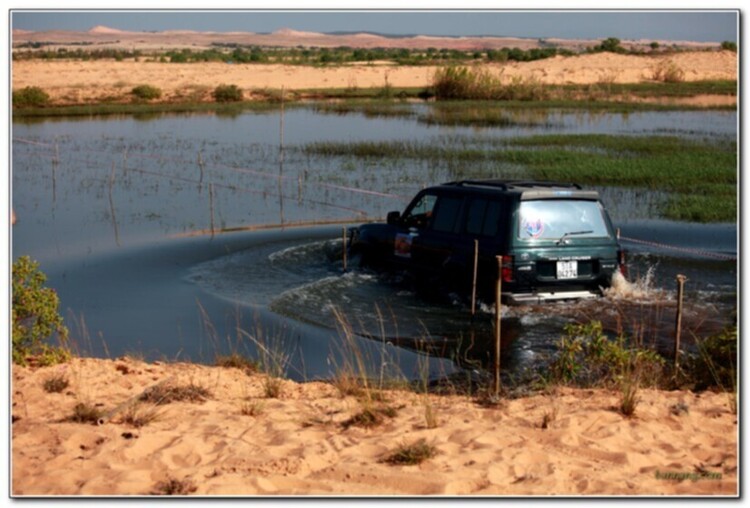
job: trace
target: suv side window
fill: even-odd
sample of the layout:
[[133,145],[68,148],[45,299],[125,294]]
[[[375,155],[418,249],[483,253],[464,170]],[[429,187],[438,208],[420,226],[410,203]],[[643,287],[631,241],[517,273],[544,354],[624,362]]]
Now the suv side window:
[[463,200],[463,197],[442,196],[439,200],[436,208],[432,226],[433,230],[441,232],[453,232],[455,228]]
[[415,227],[418,229],[423,229],[429,226],[437,200],[437,196],[434,194],[424,194],[421,198],[410,207],[403,215],[402,222],[406,228]]
[[499,229],[499,224],[501,216],[502,205],[499,201],[479,198],[472,200],[468,208],[466,223],[466,230],[467,234],[481,236],[497,236]]
[[494,201],[489,201],[484,217],[482,229],[482,234],[485,236],[495,236],[500,233],[501,217],[503,208],[501,202],[492,200]]
[[483,226],[486,208],[487,208],[488,200],[484,199],[474,199],[469,203],[466,222],[466,232],[471,235],[483,235]]

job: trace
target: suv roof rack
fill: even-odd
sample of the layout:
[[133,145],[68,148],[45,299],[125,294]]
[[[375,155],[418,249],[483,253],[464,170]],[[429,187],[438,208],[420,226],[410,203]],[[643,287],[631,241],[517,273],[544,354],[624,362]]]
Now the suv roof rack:
[[508,190],[512,188],[524,188],[528,189],[535,188],[571,188],[581,190],[582,188],[579,184],[573,183],[546,181],[522,180],[461,180],[459,181],[448,182],[442,185],[459,186],[478,186],[499,188],[503,190]]

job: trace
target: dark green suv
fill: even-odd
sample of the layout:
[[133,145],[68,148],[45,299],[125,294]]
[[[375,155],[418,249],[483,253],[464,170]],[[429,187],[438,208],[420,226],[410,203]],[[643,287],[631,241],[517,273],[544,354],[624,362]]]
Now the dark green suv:
[[403,213],[389,212],[386,223],[365,224],[351,230],[350,247],[352,254],[359,254],[364,265],[404,268],[413,274],[422,287],[431,291],[446,287],[457,290],[470,290],[473,277],[475,240],[478,240],[478,290],[485,295],[492,294],[498,271],[497,255],[502,257],[503,299],[510,303],[538,302],[548,300],[585,298],[600,295],[603,288],[609,287],[614,273],[623,269],[624,257],[609,217],[596,191],[583,190],[576,184],[536,181],[463,180],[427,188],[418,193]]

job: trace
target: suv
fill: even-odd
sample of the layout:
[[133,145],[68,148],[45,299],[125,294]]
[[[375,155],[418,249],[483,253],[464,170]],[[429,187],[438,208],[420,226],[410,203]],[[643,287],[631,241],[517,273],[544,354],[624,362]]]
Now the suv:
[[365,224],[350,230],[351,255],[359,254],[362,265],[407,269],[422,287],[432,292],[439,288],[463,291],[470,290],[473,277],[474,241],[478,239],[478,269],[477,290],[484,295],[492,295],[499,270],[496,256],[501,256],[502,297],[507,303],[525,303],[600,296],[602,288],[609,287],[614,273],[624,269],[624,256],[609,217],[596,191],[583,190],[576,184],[535,181],[463,180],[427,188],[418,193],[402,214],[398,211],[387,213],[387,223]]

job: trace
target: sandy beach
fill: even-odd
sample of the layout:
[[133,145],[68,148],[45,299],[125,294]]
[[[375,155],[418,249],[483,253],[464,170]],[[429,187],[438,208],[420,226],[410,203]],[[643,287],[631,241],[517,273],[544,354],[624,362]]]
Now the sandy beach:
[[[331,383],[282,381],[280,397],[266,398],[264,374],[249,375],[240,369],[185,364],[145,363],[128,357],[115,360],[75,359],[70,364],[40,368],[12,366],[12,496],[163,495],[172,492],[201,496],[290,496],[397,495],[442,496],[736,495],[738,490],[737,416],[730,412],[726,393],[642,390],[635,416],[629,419],[616,411],[620,395],[614,391],[562,388],[485,407],[466,395],[426,395],[407,391],[385,390],[372,407],[391,408],[381,425],[369,428],[345,424],[363,408],[362,398],[344,395]],[[128,404],[102,425],[67,421],[77,404],[91,405],[105,412],[165,384],[206,388],[205,400],[156,405],[150,403]],[[421,441],[433,446],[437,454],[418,465],[394,465],[384,460],[400,446]],[[53,376],[64,376],[70,383],[61,393],[48,393],[42,385]],[[132,422],[135,415],[155,414],[155,419],[138,428]]]
[[[297,90],[321,88],[355,89],[385,87],[425,87],[431,85],[437,66],[352,65],[328,67],[253,64],[197,63],[188,64],[124,61],[50,61],[32,60],[12,62],[12,88],[16,90],[29,86],[40,87],[48,93],[52,104],[76,104],[93,102],[131,100],[130,92],[135,85],[148,84],[160,88],[166,101],[211,100],[211,93],[218,84],[236,84],[249,99],[256,90]],[[588,54],[570,57],[557,57],[529,62],[510,62],[503,64],[485,64],[478,66],[508,82],[515,78],[533,79],[544,84],[591,84],[636,83],[653,81],[654,71],[660,66],[673,64],[683,71],[685,81],[717,80],[736,80],[738,75],[737,53],[728,51],[679,52],[668,56],[638,56],[609,53]]]

